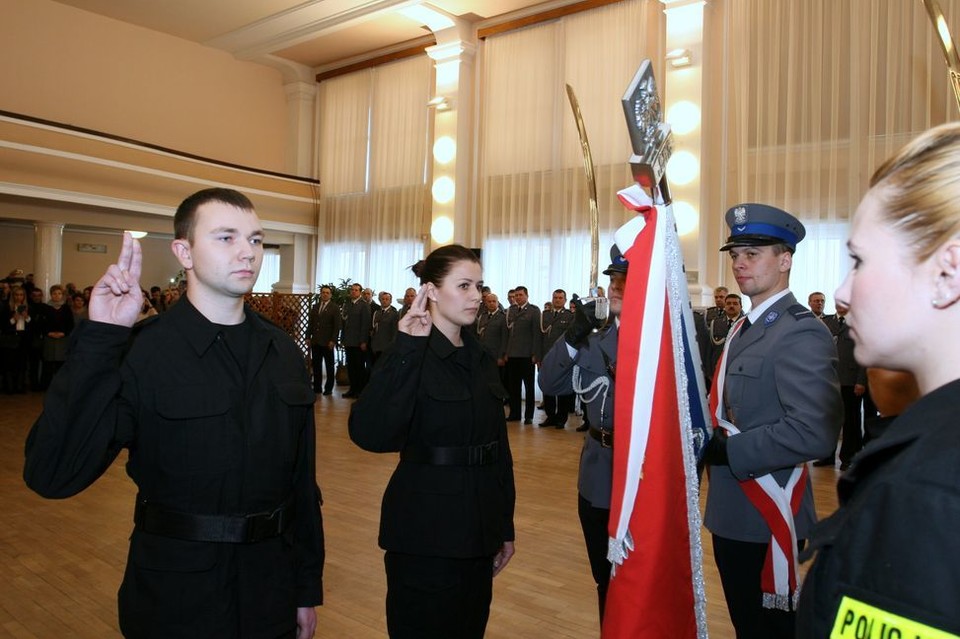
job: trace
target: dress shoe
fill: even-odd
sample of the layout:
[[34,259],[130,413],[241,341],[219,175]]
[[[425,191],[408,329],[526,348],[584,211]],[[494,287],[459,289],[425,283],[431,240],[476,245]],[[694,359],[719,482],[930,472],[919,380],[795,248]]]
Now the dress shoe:
[[322,394],[322,395],[327,396],[333,395],[332,394],[332,390],[324,390]]
[[589,429],[589,425],[585,423],[583,424],[582,424],[576,428],[576,432],[585,432]]
[[850,464],[849,462],[842,462],[840,465],[839,470],[842,472],[846,471],[849,468]]
[[532,418],[526,418],[523,423],[526,425],[531,425],[532,423]]
[[554,428],[560,430],[564,430],[566,426],[565,427],[566,422],[556,422],[554,426]]
[[537,425],[540,427],[544,427],[555,426],[557,423],[555,417],[548,417]]

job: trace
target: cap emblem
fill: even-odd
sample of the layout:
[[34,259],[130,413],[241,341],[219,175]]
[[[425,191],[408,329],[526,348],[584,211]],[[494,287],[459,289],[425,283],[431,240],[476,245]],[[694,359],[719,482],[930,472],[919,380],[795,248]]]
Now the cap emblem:
[[737,225],[742,225],[746,224],[747,220],[747,213],[745,207],[740,206],[734,209],[734,223]]

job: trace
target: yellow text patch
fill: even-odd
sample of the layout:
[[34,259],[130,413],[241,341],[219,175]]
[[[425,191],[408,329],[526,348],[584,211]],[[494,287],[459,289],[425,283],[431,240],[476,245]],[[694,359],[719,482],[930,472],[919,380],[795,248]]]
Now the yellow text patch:
[[829,639],[958,639],[960,636],[943,631],[924,624],[892,613],[844,595]]

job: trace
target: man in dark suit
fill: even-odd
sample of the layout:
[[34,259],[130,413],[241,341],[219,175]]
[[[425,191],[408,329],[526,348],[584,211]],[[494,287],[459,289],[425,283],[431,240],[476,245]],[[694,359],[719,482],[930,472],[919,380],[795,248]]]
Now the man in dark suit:
[[[855,455],[862,448],[864,443],[862,417],[861,411],[865,409],[868,413],[872,403],[867,392],[867,370],[858,364],[854,357],[854,342],[845,319],[848,308],[838,305],[834,321],[836,326],[834,334],[838,359],[838,367],[843,410],[842,436],[839,454],[841,471],[846,470]],[[835,464],[832,455],[829,459],[831,465]]]
[[507,361],[506,362],[510,411],[506,421],[519,421],[522,394],[521,386],[525,392],[524,424],[532,424],[535,407],[535,366],[539,359],[541,350],[540,309],[536,306],[528,303],[528,293],[525,286],[519,286],[514,289],[514,305],[507,309],[506,320],[508,331]]
[[733,274],[743,293],[751,298],[752,310],[727,338],[727,348],[717,368],[711,392],[711,410],[718,426],[705,450],[704,461],[710,466],[709,487],[704,524],[712,532],[714,553],[730,616],[739,638],[763,639],[793,637],[795,600],[799,591],[796,572],[797,540],[805,540],[816,518],[806,462],[827,455],[835,444],[841,421],[841,405],[834,344],[827,328],[789,292],[789,277],[796,245],[805,236],[805,228],[795,217],[775,207],[744,203],[729,210],[725,217],[732,234],[721,250],[730,252]]
[[[566,294],[563,289],[556,289],[553,293],[549,310],[545,310],[541,316],[542,352],[546,353],[564,334],[574,319],[574,313],[567,308]],[[574,394],[555,395],[544,393],[542,407],[547,417],[539,426],[544,427],[553,426],[557,429],[564,429],[568,416],[574,409]]]
[[341,328],[342,319],[340,313],[340,308],[332,299],[332,289],[328,286],[321,286],[320,300],[311,310],[308,325],[307,334],[311,347],[313,378],[313,390],[317,393],[321,392],[321,360],[326,371],[326,380],[323,386],[322,393],[326,396],[331,396],[335,381],[335,370],[334,355],[337,341]]
[[361,294],[362,288],[360,284],[352,284],[350,290],[350,299],[344,303],[341,313],[343,320],[342,337],[341,342],[345,349],[350,387],[347,393],[342,394],[347,398],[357,398],[364,387],[367,379],[365,361],[371,325],[370,305],[364,301]]

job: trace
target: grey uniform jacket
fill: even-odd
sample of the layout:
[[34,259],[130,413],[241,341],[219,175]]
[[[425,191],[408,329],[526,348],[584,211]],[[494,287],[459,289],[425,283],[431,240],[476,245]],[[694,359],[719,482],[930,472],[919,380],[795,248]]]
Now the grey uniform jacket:
[[[839,388],[836,351],[829,331],[811,312],[798,304],[792,293],[774,303],[745,333],[735,335],[728,351],[723,399],[727,417],[742,433],[729,437],[727,448],[730,466],[712,466],[704,525],[715,535],[735,540],[767,544],[771,533],[763,518],[746,496],[739,482],[770,473],[784,487],[794,465],[831,455],[835,447],[842,419],[842,406]],[[798,538],[805,538],[816,519],[811,489],[808,483],[795,523]]]
[[[614,325],[604,331],[590,335],[585,345],[578,349],[575,356],[571,357],[565,340],[559,339],[545,356],[540,369],[539,383],[544,395],[565,395],[574,393],[573,380],[574,365],[579,366],[580,388],[587,388],[599,378],[605,378],[610,382],[606,394],[591,392],[581,396],[591,428],[599,428],[605,431],[613,432],[614,381],[610,373],[615,367],[617,355],[618,328]],[[612,448],[604,447],[592,436],[586,435],[581,453],[578,482],[578,489],[581,495],[597,508],[609,509],[612,478]]]
[[499,308],[491,314],[484,310],[480,315],[475,323],[476,334],[481,344],[496,361],[506,358],[508,334],[504,312]]
[[535,357],[539,359],[542,355],[542,344],[540,326],[540,309],[533,305],[528,303],[521,309],[515,305],[510,306],[506,311],[507,326],[509,330],[507,352],[507,357]]
[[381,307],[376,312],[373,317],[370,343],[372,351],[377,353],[382,352],[388,348],[394,341],[398,332],[399,313],[395,307],[390,306],[385,309]]
[[561,308],[559,311],[554,309],[543,311],[541,315],[542,345],[542,352],[545,353],[563,336],[566,330],[573,321],[575,315],[567,308]]
[[358,347],[369,340],[371,325],[370,305],[360,298],[356,302],[348,301],[343,304],[342,314],[344,319],[342,337],[342,344],[346,347]]

